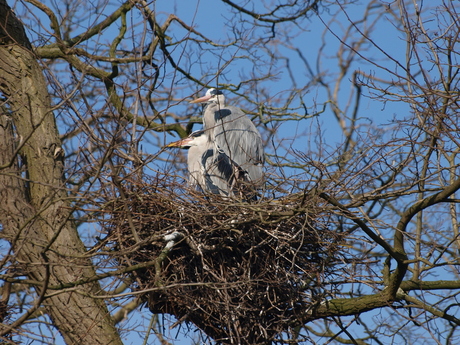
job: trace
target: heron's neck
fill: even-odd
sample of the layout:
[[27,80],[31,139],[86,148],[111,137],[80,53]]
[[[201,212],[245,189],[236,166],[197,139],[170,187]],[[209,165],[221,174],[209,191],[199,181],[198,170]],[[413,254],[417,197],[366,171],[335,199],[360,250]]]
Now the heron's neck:
[[214,104],[220,108],[226,107],[225,106],[225,99],[224,95],[217,95],[216,99],[213,101],[213,105]]

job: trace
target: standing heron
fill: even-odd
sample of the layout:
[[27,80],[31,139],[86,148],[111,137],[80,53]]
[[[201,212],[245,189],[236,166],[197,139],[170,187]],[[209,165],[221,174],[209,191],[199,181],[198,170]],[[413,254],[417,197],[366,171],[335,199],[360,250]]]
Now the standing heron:
[[191,133],[188,137],[169,144],[165,147],[175,147],[189,149],[187,160],[189,175],[189,185],[199,190],[225,196],[233,195],[234,187],[238,179],[244,174],[240,174],[241,170],[236,163],[232,162],[229,158],[214,142],[210,141],[206,132],[202,130]]
[[235,163],[245,176],[244,178],[254,190],[263,184],[263,172],[262,167],[264,163],[264,155],[262,139],[260,134],[253,123],[242,110],[236,107],[226,105],[223,93],[218,89],[210,88],[203,97],[194,100],[189,103],[206,103],[207,105],[204,111],[203,118],[203,126],[209,140],[227,155],[230,161]]

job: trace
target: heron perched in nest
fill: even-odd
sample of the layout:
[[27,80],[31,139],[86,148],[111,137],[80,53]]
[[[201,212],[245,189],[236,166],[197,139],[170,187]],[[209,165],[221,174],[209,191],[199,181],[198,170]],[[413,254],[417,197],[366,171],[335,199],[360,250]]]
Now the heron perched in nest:
[[190,185],[204,191],[226,196],[235,194],[236,190],[240,190],[247,197],[253,199],[255,190],[261,187],[263,183],[263,171],[264,155],[262,139],[260,134],[253,123],[239,108],[226,105],[223,93],[216,89],[212,88],[207,91],[205,96],[192,101],[190,103],[205,103],[206,105],[203,116],[203,130],[193,133],[188,137],[170,144],[166,147],[180,147],[189,149],[187,162],[190,175]]

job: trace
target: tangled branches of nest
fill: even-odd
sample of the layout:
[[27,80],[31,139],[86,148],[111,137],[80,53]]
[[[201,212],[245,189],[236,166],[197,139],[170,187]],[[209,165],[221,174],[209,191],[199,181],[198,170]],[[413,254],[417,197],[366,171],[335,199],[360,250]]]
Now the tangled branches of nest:
[[152,313],[170,313],[180,321],[192,322],[219,343],[252,344],[266,344],[298,324],[313,318],[315,306],[324,301],[323,283],[334,275],[334,266],[342,237],[328,226],[328,221],[322,213],[321,204],[315,196],[300,195],[289,199],[264,201],[249,204],[212,196],[195,195],[181,196],[165,186],[139,186],[116,200],[111,209],[112,217],[107,227],[110,239],[119,254],[115,257],[121,265],[128,266],[154,260],[156,264],[135,273],[134,289],[145,292],[144,297]]

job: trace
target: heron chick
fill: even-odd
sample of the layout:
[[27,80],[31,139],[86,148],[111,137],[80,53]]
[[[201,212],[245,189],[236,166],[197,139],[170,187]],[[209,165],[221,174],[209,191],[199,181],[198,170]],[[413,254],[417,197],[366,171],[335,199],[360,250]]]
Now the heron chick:
[[202,191],[225,196],[229,196],[233,195],[233,191],[238,175],[234,172],[239,169],[235,163],[231,161],[227,155],[210,141],[204,131],[201,130],[191,133],[188,137],[169,144],[165,147],[175,147],[188,149],[187,164],[189,175],[189,185],[192,187]]

